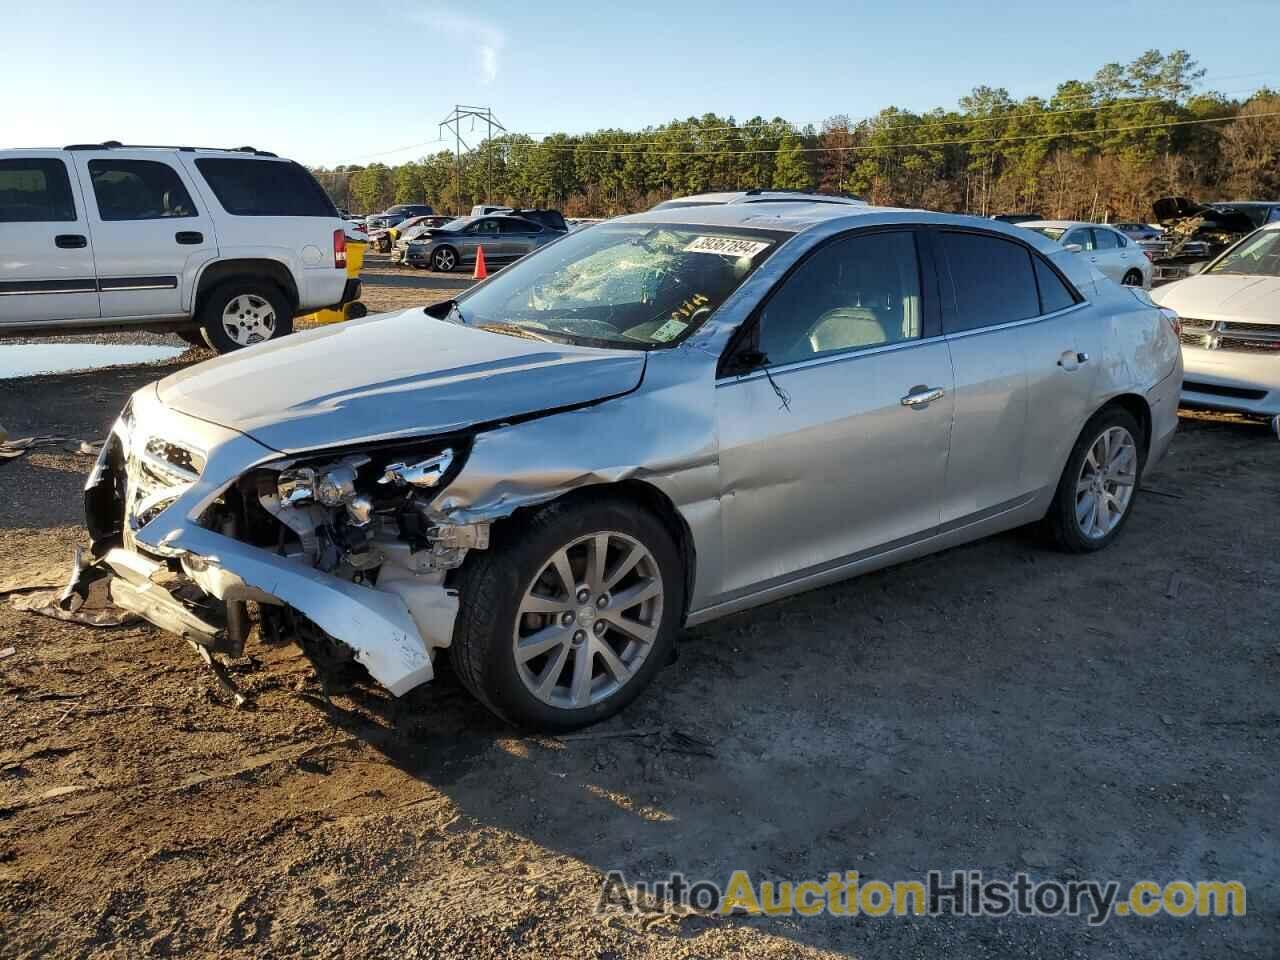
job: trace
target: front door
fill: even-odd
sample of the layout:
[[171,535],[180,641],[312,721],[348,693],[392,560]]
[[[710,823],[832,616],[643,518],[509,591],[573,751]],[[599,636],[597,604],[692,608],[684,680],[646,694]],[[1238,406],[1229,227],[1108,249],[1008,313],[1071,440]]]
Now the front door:
[[99,316],[99,302],[88,225],[73,182],[74,174],[59,156],[32,154],[0,159],[0,326],[28,322],[93,319]]
[[932,284],[923,283],[914,231],[899,229],[849,234],[820,246],[774,291],[759,313],[749,347],[764,357],[760,369],[718,380],[715,397],[719,436],[725,566],[720,595],[726,600],[798,577],[815,574],[924,536],[936,526],[949,446],[953,406],[951,366],[947,346],[933,328]]
[[178,316],[184,312],[183,279],[194,277],[200,266],[218,255],[212,220],[194,198],[198,195],[177,167],[160,158],[117,150],[78,152],[75,157],[90,216],[103,318]]

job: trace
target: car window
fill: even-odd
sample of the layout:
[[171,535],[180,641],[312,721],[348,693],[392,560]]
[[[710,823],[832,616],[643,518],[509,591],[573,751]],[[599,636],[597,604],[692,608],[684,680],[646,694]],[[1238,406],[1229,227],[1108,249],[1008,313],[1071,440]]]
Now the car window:
[[527,234],[540,232],[542,228],[536,224],[526,220],[520,219],[507,219],[500,222],[500,228],[502,233],[512,233]]
[[192,199],[175,170],[166,163],[156,161],[120,159],[90,160],[88,166],[100,218],[105,221],[128,221],[193,217],[197,212]]
[[75,205],[65,164],[60,160],[50,158],[0,159],[0,222],[57,222],[77,220]]
[[1117,238],[1117,234],[1107,229],[1096,228],[1092,230],[1094,238],[1094,249],[1101,250],[1110,250],[1118,247]]
[[476,234],[497,234],[499,231],[499,225],[497,220],[486,219],[477,222],[471,226],[468,232]]
[[1094,249],[1093,235],[1091,230],[1084,228],[1074,229],[1064,237],[1062,241],[1063,246],[1074,244],[1081,246],[1083,250],[1090,251]]
[[760,315],[757,346],[771,365],[790,363],[829,353],[887,345],[921,337],[921,296],[919,266],[914,233],[905,231],[847,236],[818,249],[795,270],[771,296]]
[[1079,301],[1077,294],[1067,285],[1050,265],[1039,254],[1032,254],[1040,300],[1040,314],[1049,314],[1073,305]]
[[1036,317],[1040,312],[1040,304],[1030,251],[1018,243],[994,236],[968,233],[943,232],[941,237],[955,291],[955,316],[947,321],[947,332],[956,332]]
[[195,161],[196,167],[208,182],[219,202],[228,213],[238,216],[274,216],[337,217],[336,208],[314,178],[302,167],[294,163],[276,160],[205,157]]

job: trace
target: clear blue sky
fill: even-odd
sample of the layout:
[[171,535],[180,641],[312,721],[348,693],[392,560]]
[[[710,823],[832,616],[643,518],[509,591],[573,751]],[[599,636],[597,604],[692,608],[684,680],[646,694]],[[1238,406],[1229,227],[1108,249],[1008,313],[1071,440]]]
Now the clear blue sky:
[[1208,69],[1207,85],[1227,92],[1280,83],[1274,38],[1280,35],[1278,0],[1100,0],[1059,3],[825,0],[779,3],[647,0],[618,6],[605,0],[573,0],[512,3],[413,0],[161,2],[103,4],[97,0],[14,0],[4,14],[6,94],[0,113],[0,146],[52,146],[99,139],[218,146],[252,144],[310,164],[406,160],[439,149],[437,124],[456,102],[489,105],[511,131],[537,132],[635,128],[710,111],[744,120],[758,114],[802,123],[842,112],[859,118],[890,104],[913,110],[952,105],[976,84],[1006,87],[1015,97],[1051,93],[1060,80],[1088,78],[1104,61],[1128,61],[1149,48],[1186,48]]

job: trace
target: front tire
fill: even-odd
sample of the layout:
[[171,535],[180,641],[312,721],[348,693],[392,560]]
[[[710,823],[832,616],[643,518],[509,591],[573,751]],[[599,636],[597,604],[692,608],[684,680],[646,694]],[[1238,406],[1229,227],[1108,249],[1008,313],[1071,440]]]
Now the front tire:
[[682,615],[685,580],[679,553],[664,525],[649,512],[622,498],[601,497],[554,503],[507,527],[488,550],[471,553],[459,583],[461,605],[451,648],[452,664],[463,683],[488,709],[514,724],[551,732],[569,731],[611,717],[635,699],[669,658]]
[[221,354],[288,335],[293,330],[293,310],[289,299],[279,287],[269,281],[248,278],[224,281],[206,296],[199,313],[203,338],[210,347]]
[[1119,534],[1130,517],[1145,463],[1146,454],[1142,431],[1133,416],[1120,406],[1102,409],[1085,425],[1068,459],[1046,519],[1046,524],[1051,537],[1062,550],[1074,553],[1094,552],[1108,546]]
[[457,268],[459,261],[456,251],[450,247],[441,247],[433,252],[431,259],[431,269],[437,272],[448,273]]

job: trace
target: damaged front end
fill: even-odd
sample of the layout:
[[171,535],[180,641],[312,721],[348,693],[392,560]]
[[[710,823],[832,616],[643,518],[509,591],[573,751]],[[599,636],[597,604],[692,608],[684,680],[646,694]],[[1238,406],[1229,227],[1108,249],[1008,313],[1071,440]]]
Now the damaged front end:
[[459,435],[289,458],[243,434],[175,411],[160,402],[153,385],[134,395],[113,428],[85,487],[86,521],[92,544],[92,558],[79,561],[62,605],[76,606],[93,581],[107,576],[113,603],[190,642],[213,665],[213,655],[241,656],[250,626],[247,604],[257,603],[264,634],[293,637],[319,667],[349,659],[362,665],[375,680],[397,696],[433,678],[434,651],[450,645],[460,602],[450,578],[470,550],[488,547],[488,523],[444,523],[427,511],[431,499],[456,476],[470,448],[470,437]]

